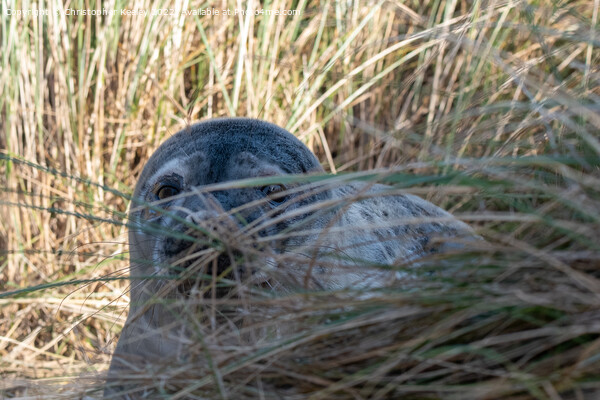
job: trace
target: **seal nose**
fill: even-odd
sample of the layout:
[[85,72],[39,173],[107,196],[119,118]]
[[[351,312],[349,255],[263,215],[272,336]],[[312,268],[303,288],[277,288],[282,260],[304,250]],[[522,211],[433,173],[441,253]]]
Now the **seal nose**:
[[235,232],[239,231],[239,226],[234,219],[228,214],[212,209],[201,209],[199,210],[190,210],[185,218],[187,222],[201,228],[197,233],[194,229],[194,236],[204,236],[201,232],[208,232],[209,234],[213,234],[223,240],[227,238]]
[[203,222],[216,218],[219,214],[215,211],[209,210],[200,210],[194,211],[189,213],[186,217],[186,221],[194,224],[199,225]]

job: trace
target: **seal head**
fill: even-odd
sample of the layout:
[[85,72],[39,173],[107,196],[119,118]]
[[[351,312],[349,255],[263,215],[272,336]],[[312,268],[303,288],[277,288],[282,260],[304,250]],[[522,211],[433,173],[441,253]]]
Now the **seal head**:
[[[384,286],[400,276],[388,267],[414,263],[423,257],[451,249],[452,245],[441,239],[475,236],[470,228],[433,204],[411,194],[400,194],[391,187],[361,182],[299,183],[285,176],[318,173],[323,171],[317,159],[303,143],[282,128],[263,121],[241,118],[211,120],[193,125],[175,134],[162,144],[147,162],[135,188],[130,211],[130,256],[131,298],[130,311],[114,355],[109,374],[109,383],[118,382],[122,371],[144,371],[146,366],[169,360],[186,362],[194,325],[203,313],[191,312],[190,304],[242,297],[249,283],[283,292],[309,288],[339,289]],[[239,311],[234,307],[229,318],[225,309],[219,309],[219,315],[225,315],[225,322],[230,323]],[[105,396],[124,388],[117,384],[106,389]]]

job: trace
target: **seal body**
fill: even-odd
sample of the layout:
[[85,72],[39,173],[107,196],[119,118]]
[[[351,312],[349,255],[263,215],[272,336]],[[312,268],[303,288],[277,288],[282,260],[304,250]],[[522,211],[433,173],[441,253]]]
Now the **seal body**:
[[[217,303],[221,300],[245,298],[244,288],[257,287],[288,294],[297,290],[341,290],[380,287],[402,279],[404,272],[389,267],[415,266],[425,257],[460,246],[455,239],[474,237],[472,230],[443,210],[416,196],[398,193],[388,186],[332,179],[326,181],[302,182],[287,176],[323,172],[319,162],[309,149],[290,133],[272,124],[257,120],[237,118],[213,120],[192,125],[169,138],[149,159],[137,183],[130,209],[130,311],[118,343],[109,372],[105,397],[134,398],[156,384],[157,366],[169,360],[186,361],[197,336],[196,324],[219,324],[218,315],[202,320],[189,304]],[[222,323],[231,323],[233,318],[223,318]],[[124,386],[125,381],[138,383]]]

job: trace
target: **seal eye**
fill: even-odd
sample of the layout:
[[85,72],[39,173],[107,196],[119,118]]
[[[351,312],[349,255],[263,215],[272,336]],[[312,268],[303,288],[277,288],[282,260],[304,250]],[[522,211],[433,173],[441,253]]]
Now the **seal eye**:
[[286,190],[285,185],[276,184],[272,184],[274,185],[270,185],[262,187],[261,190],[264,194],[270,198],[271,202],[278,203],[283,203],[288,197],[280,194]]
[[174,186],[168,185],[164,185],[160,187],[159,187],[157,191],[156,190],[156,195],[160,201],[161,200],[162,200],[176,195],[180,193],[180,189]]

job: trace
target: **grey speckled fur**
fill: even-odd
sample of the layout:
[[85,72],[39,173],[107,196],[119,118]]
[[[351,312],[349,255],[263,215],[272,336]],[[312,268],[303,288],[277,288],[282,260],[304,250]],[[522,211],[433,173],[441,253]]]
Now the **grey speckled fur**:
[[[201,225],[229,211],[257,201],[257,206],[241,210],[238,214],[248,223],[279,217],[278,222],[256,230],[258,236],[269,237],[296,227],[308,233],[281,240],[272,246],[275,253],[307,254],[306,260],[319,260],[312,272],[312,287],[331,289],[382,286],[398,278],[398,274],[366,267],[365,264],[401,265],[414,262],[427,255],[444,251],[457,245],[439,239],[475,236],[469,227],[438,207],[418,197],[410,195],[386,195],[390,187],[357,182],[313,190],[296,190],[283,204],[259,203],[265,194],[255,188],[228,189],[202,194],[197,189],[213,184],[247,178],[276,175],[316,173],[323,171],[316,157],[294,136],[275,125],[257,120],[237,118],[213,120],[196,124],[177,133],[160,146],[147,163],[138,181],[130,214],[131,223],[139,228],[129,231],[131,275],[146,276],[157,273],[183,248],[177,240],[167,238],[156,230],[150,232],[143,227],[150,221],[170,232],[185,232],[189,229],[180,220],[192,221]],[[129,373],[142,372],[156,360],[185,358],[188,335],[177,312],[160,304],[147,305],[149,301],[165,289],[162,281],[132,279],[130,312],[117,346],[107,381],[114,386],[106,389],[105,396],[112,398],[129,398],[117,392],[125,388],[115,383]],[[172,214],[164,216],[144,208],[142,204],[155,201],[153,193],[162,182],[175,179],[181,184],[182,195],[160,205]],[[290,280],[280,279],[281,290],[293,290],[294,283],[306,282],[307,267],[302,262],[292,261],[284,265],[272,265],[271,274],[283,276],[286,272]],[[228,216],[217,223],[227,232],[236,231],[242,224]],[[329,206],[318,209],[309,209],[314,205],[328,202]],[[351,201],[358,195],[362,196],[360,201]],[[279,211],[275,214],[267,214],[275,208]]]

